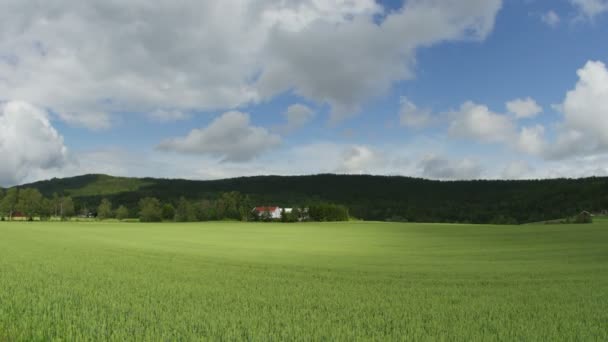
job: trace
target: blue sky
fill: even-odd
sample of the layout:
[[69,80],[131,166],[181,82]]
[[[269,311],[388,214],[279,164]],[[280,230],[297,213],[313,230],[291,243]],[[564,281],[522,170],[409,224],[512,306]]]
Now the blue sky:
[[8,0],[0,18],[0,152],[13,155],[0,168],[0,186],[48,178],[96,172],[118,175],[205,179],[264,174],[356,173],[393,174],[437,179],[582,177],[608,175],[608,43],[608,0],[483,0],[445,1],[302,0],[293,2],[233,0],[215,4],[162,1],[152,5],[136,0],[115,4],[85,5],[69,0],[38,8],[34,1]]

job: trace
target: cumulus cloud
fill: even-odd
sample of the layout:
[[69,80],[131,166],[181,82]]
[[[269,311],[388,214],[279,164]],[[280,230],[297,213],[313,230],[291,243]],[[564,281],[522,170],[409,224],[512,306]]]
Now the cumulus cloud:
[[483,39],[492,31],[496,14],[503,2],[495,0],[485,1],[476,0],[456,1],[407,1],[400,11],[388,13],[379,25],[374,15],[356,16],[344,23],[337,25],[326,20],[313,21],[298,31],[290,30],[273,30],[268,41],[267,60],[259,82],[260,91],[264,97],[291,89],[297,94],[322,103],[328,103],[332,109],[332,120],[337,121],[352,115],[358,111],[362,101],[386,91],[393,82],[408,79],[413,74],[410,69],[417,48],[448,40]]
[[536,116],[544,111],[541,106],[537,104],[535,100],[529,97],[523,99],[517,99],[507,102],[506,105],[508,111],[519,119],[524,118],[531,118]]
[[342,155],[341,166],[340,164],[336,171],[340,173],[357,174],[372,173],[376,170],[383,169],[386,162],[384,157],[378,152],[367,146],[352,146],[344,151]]
[[445,158],[435,155],[428,155],[419,162],[419,166],[422,171],[422,176],[430,179],[449,180],[456,180],[475,179],[480,178],[482,171],[481,165],[475,161],[467,158],[458,160]]
[[150,113],[162,107],[184,112],[234,109],[291,91],[313,101],[331,105],[333,120],[339,120],[354,114],[366,100],[389,89],[394,82],[410,78],[417,49],[446,41],[484,39],[493,29],[495,17],[502,4],[502,0],[408,0],[401,9],[389,12],[373,0],[315,0],[281,1],[273,0],[183,1],[159,0],[152,4],[142,0],[87,2],[75,0],[41,1],[33,0],[5,0],[0,15],[0,51],[6,51],[8,57],[0,60],[0,93],[7,99],[22,99],[50,109],[69,123],[95,128],[105,128],[113,121],[107,117],[115,113],[135,112]]
[[449,134],[454,137],[468,139],[478,140],[483,142],[498,143],[508,142],[514,136],[515,128],[514,124],[508,116],[492,112],[487,106],[468,101],[463,104],[459,111],[450,113],[452,121],[449,127]]
[[23,102],[8,102],[0,105],[0,155],[2,159],[0,163],[0,185],[13,185],[23,180],[30,174],[38,171],[59,168],[67,163],[67,149],[64,144],[63,138],[50,123],[47,112],[30,104]]
[[280,136],[271,133],[265,128],[251,125],[250,114],[235,111],[231,111],[223,114],[206,127],[192,130],[187,136],[164,140],[157,148],[163,151],[173,151],[182,153],[208,155],[218,157],[227,162],[244,162],[252,160],[280,144],[281,140]]
[[517,148],[521,151],[527,154],[537,156],[543,154],[546,148],[545,135],[545,130],[544,126],[540,125],[536,125],[529,127],[522,127],[517,142]]
[[579,79],[574,89],[568,92],[563,103],[560,107],[564,116],[564,121],[559,127],[556,140],[554,146],[547,150],[547,157],[560,159],[580,154],[585,155],[608,152],[608,70],[603,62],[596,61],[590,61],[577,72]]
[[576,7],[579,11],[581,15],[587,18],[592,19],[598,15],[608,11],[608,0],[570,0],[571,4]]
[[448,132],[451,137],[476,141],[486,143],[501,144],[515,150],[534,156],[540,156],[546,154],[547,146],[545,138],[545,129],[543,125],[524,126],[518,129],[516,118],[524,117],[540,110],[532,99],[526,100],[515,100],[507,103],[508,110],[516,115],[511,116],[493,112],[486,106],[469,101],[464,103],[458,111],[447,113],[450,120]]
[[548,26],[554,28],[558,26],[561,21],[560,17],[555,11],[551,10],[541,15],[541,21],[547,25]]
[[288,107],[284,114],[287,121],[285,125],[281,127],[281,131],[288,133],[298,129],[304,126],[314,119],[316,114],[314,110],[305,105],[301,104],[295,104]]
[[400,102],[401,102],[399,117],[401,125],[408,127],[415,128],[422,128],[430,125],[434,123],[435,119],[433,118],[431,110],[427,109],[422,109],[418,108],[415,104],[406,98],[402,97]]

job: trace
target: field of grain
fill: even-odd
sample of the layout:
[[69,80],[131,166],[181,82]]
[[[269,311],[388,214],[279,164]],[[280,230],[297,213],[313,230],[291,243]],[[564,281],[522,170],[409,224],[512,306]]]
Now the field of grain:
[[473,226],[469,225],[362,223],[311,224],[254,224],[232,223],[171,224],[105,223],[52,223],[0,222],[0,341],[79,340],[297,340],[608,340],[608,222],[602,220],[592,225]]

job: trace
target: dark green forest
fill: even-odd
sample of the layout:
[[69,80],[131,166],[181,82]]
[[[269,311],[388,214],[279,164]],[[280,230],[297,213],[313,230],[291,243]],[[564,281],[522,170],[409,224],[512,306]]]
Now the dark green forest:
[[562,179],[514,181],[482,180],[470,181],[437,181],[395,176],[341,175],[324,174],[307,176],[262,176],[206,181],[167,179],[113,177],[104,175],[87,175],[70,178],[48,180],[25,185],[20,187],[37,189],[46,197],[50,198],[55,194],[73,198],[76,212],[86,209],[96,210],[103,199],[108,199],[117,206],[124,205],[132,215],[139,213],[140,201],[144,198],[157,198],[163,203],[178,208],[182,197],[190,201],[216,201],[227,193],[236,192],[248,200],[246,206],[310,207],[320,203],[330,203],[345,206],[352,217],[365,220],[424,222],[487,223],[503,224],[536,222],[572,216],[583,210],[598,212],[608,209],[608,178]]

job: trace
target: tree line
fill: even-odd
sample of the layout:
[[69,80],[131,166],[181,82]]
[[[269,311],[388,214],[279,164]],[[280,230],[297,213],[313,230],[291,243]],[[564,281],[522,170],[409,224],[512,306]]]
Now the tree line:
[[155,197],[147,197],[140,200],[138,205],[140,222],[156,222],[165,221],[188,222],[232,220],[238,221],[269,222],[273,221],[290,222],[315,221],[349,221],[348,209],[344,206],[326,203],[313,203],[303,208],[293,207],[289,213],[283,209],[279,219],[273,219],[268,212],[257,213],[254,209],[254,204],[249,196],[234,191],[221,194],[216,200],[205,199],[199,200],[189,200],[184,197],[180,198],[175,205],[171,203],[163,203]]
[[225,193],[236,191],[247,195],[252,205],[276,204],[287,207],[304,207],[317,203],[336,203],[346,206],[350,215],[359,219],[374,221],[399,221],[422,222],[518,224],[551,220],[573,216],[585,210],[594,213],[608,212],[608,177],[596,177],[580,179],[555,179],[510,181],[488,180],[458,181],[437,181],[395,176],[335,175],[326,174],[306,176],[264,176],[202,181],[143,178],[120,178],[103,175],[89,175],[31,183],[28,187],[37,187],[46,197],[56,193],[69,192],[74,198],[78,212],[84,207],[96,207],[104,197],[127,207],[133,217],[138,216],[140,199],[147,197],[153,197],[177,207],[182,196],[190,202],[217,201]]
[[65,219],[70,218],[75,215],[75,209],[74,202],[70,196],[60,196],[55,194],[50,198],[45,198],[36,188],[28,188],[22,189],[16,188],[12,188],[5,191],[0,189],[0,218],[3,220],[12,220],[17,213],[32,221],[33,217],[38,217],[42,220],[48,219],[53,216]]
[[[235,191],[223,193],[216,199],[190,200],[182,197],[174,203],[169,201],[164,203],[154,197],[145,197],[139,200],[136,210],[131,210],[125,205],[114,206],[110,199],[102,198],[97,206],[91,208],[85,203],[77,203],[69,196],[60,196],[55,193],[49,198],[45,198],[40,191],[34,188],[10,188],[6,192],[0,189],[0,217],[4,220],[13,220],[16,214],[20,214],[28,220],[34,219],[47,220],[54,216],[63,219],[69,219],[77,215],[101,220],[112,219],[124,220],[130,218],[138,218],[142,222],[157,222],[166,221],[185,222],[216,221],[227,220],[269,222],[275,219],[264,214],[260,215],[254,209],[254,205],[250,197]],[[276,221],[289,222],[314,221],[345,221],[349,219],[348,210],[345,206],[325,203],[313,203],[304,208],[294,208],[288,213],[283,210],[281,218]]]

